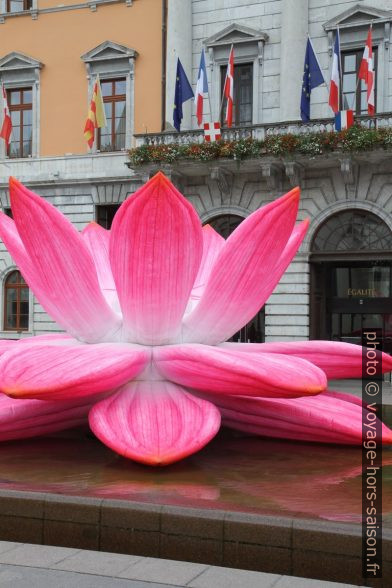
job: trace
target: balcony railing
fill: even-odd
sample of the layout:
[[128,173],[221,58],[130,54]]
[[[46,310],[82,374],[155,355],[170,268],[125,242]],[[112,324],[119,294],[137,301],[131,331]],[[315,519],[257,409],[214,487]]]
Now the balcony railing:
[[[267,136],[292,133],[296,135],[303,134],[307,134],[334,130],[334,120],[330,118],[311,120],[308,124],[300,121],[293,121],[277,123],[259,124],[247,126],[228,128],[222,128],[222,139],[226,141],[231,141],[249,138],[257,140],[264,140]],[[178,132],[174,131],[168,131],[160,133],[135,134],[136,146],[147,145],[169,145],[174,143],[183,145],[195,143],[202,143],[204,140],[204,134],[202,129],[195,129]],[[364,116],[355,116],[355,122],[366,128],[371,128],[392,127],[392,112],[387,112],[378,114],[374,117]]]

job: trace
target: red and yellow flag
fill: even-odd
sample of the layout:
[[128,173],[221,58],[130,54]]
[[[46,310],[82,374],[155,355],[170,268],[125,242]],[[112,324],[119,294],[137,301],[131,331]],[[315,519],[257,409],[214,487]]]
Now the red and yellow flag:
[[106,126],[106,119],[100,84],[99,78],[97,77],[94,87],[84,131],[84,135],[88,144],[90,149],[91,149],[94,143],[95,133],[95,128],[101,128]]

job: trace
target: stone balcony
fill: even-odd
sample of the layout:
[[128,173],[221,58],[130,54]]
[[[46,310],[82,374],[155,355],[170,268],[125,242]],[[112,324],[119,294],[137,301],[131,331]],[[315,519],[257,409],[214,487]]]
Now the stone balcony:
[[[238,127],[226,128],[222,128],[222,140],[229,141],[251,138],[258,140],[264,140],[267,136],[281,134],[294,134],[296,135],[314,133],[334,130],[334,120],[330,118],[311,120],[308,124],[301,121],[293,121],[251,125]],[[134,135],[137,147],[143,145],[161,145],[202,143],[204,139],[202,129],[179,131],[167,131],[159,133],[139,134]],[[378,114],[374,117],[364,116],[359,116],[355,117],[355,122],[367,128],[371,128],[392,127],[392,112],[387,112]]]
[[[261,173],[269,188],[278,191],[282,189],[282,185],[288,181],[291,186],[301,185],[306,169],[340,169],[343,181],[346,185],[354,182],[355,170],[365,163],[379,163],[391,158],[391,150],[375,149],[371,151],[363,151],[352,153],[335,151],[315,156],[292,153],[282,156],[267,155],[254,159],[237,160],[221,158],[208,161],[181,159],[171,163],[145,163],[140,165],[126,164],[144,181],[159,169],[163,170],[181,189],[185,179],[207,176],[217,181],[222,192],[228,192],[235,174]],[[261,141],[270,136],[291,134],[300,135],[334,131],[334,121],[331,117],[304,123],[300,121],[294,121],[260,124],[222,129],[222,140],[233,141],[250,138]],[[202,128],[178,132],[172,131],[135,135],[136,147],[146,145],[150,146],[203,144],[204,138]],[[392,112],[379,113],[376,117],[362,116],[355,117],[356,123],[368,129],[392,128]]]

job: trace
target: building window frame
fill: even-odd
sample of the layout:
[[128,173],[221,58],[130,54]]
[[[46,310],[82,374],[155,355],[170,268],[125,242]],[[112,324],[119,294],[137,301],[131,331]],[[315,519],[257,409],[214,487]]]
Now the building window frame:
[[[39,156],[40,148],[40,74],[43,64],[35,59],[18,52],[13,52],[0,59],[0,83],[3,84],[8,96],[9,91],[31,88],[32,92],[32,125],[31,148],[31,154],[27,157],[35,157]],[[4,140],[0,142],[0,159],[4,159],[8,157]],[[3,99],[1,91],[0,94],[0,108],[3,109]]]
[[[342,65],[341,69],[342,73],[342,79],[340,101],[342,111],[349,109],[354,111],[354,114],[358,116],[363,115],[367,115],[367,100],[366,103],[366,107],[361,113],[361,95],[367,93],[367,86],[363,80],[358,80],[358,74],[364,51],[363,48],[354,48],[341,51],[341,61]],[[354,107],[351,100],[346,105],[344,102],[345,90],[345,74],[351,75],[355,72],[355,96]],[[378,94],[377,90],[378,86],[378,47],[373,45],[373,65],[375,76],[374,97],[375,95],[375,112],[377,115],[378,109]],[[355,70],[346,70],[346,58],[351,56],[355,57]]]
[[[32,155],[32,131],[31,129],[30,144],[30,148],[27,154],[24,153],[24,131],[25,127],[30,126],[32,127],[32,114],[33,110],[32,95],[32,87],[25,87],[23,88],[10,88],[6,90],[7,94],[7,100],[11,118],[12,119],[14,112],[19,114],[19,125],[15,125],[15,122],[12,123],[12,131],[7,152],[7,156],[13,159],[31,157]],[[24,124],[25,112],[31,112],[31,124],[29,125]],[[19,148],[17,154],[13,155],[11,151],[11,147],[12,143],[19,143]],[[16,94],[17,92],[21,95],[18,104],[13,104],[12,98],[12,94]],[[15,137],[16,128],[19,128],[19,137],[18,141],[13,140],[13,134]],[[26,102],[27,98],[25,97],[28,91],[31,95],[31,102]]]
[[[80,57],[84,62],[86,67],[88,83],[88,92],[87,101],[89,106],[93,89],[98,74],[102,83],[107,80],[125,78],[126,85],[125,94],[125,146],[120,151],[125,151],[132,147],[134,127],[134,74],[135,60],[139,54],[133,49],[110,41],[106,41],[97,46]],[[99,152],[99,142],[98,137],[99,133],[96,133],[94,144],[90,152],[95,153]],[[112,151],[113,154],[119,151]]]
[[[31,302],[30,299],[30,290],[19,269],[13,269],[8,272],[4,279],[3,292],[3,330],[6,332],[15,332],[20,333],[29,331],[30,315]],[[7,311],[7,292],[12,289],[16,291],[16,326],[14,327],[9,325]],[[27,299],[28,311],[27,315],[28,317],[27,326],[21,326],[21,302],[22,304],[21,296],[22,290],[27,290]],[[18,282],[10,283],[10,278],[17,273]]]
[[21,3],[22,7],[20,10],[12,10],[12,2],[16,1],[14,0],[5,0],[5,12],[8,14],[15,14],[17,13],[30,11],[33,7],[33,0],[20,0],[20,5]]
[[[126,129],[126,77],[122,77],[118,78],[113,78],[101,80],[101,88],[105,110],[107,110],[106,105],[112,105],[110,117],[106,111],[107,128],[110,127],[110,132],[104,135],[111,137],[110,145],[108,149],[102,147],[102,137],[104,134],[100,128],[97,134],[97,150],[101,152],[111,152],[122,151],[125,149]],[[120,147],[116,149],[116,142],[119,134],[116,130],[116,118],[121,118],[116,116],[116,105],[121,102],[125,103],[125,115],[124,134],[124,144]],[[116,85],[121,82],[124,82],[125,88],[125,92],[121,94],[116,94],[117,90]],[[112,87],[111,94],[105,95],[105,86],[110,83]]]
[[261,85],[263,80],[262,71],[264,60],[264,47],[269,38],[267,33],[237,23],[233,23],[203,42],[208,54],[210,69],[210,83],[211,103],[213,120],[219,121],[223,89],[221,85],[221,68],[227,66],[231,45],[234,49],[234,61],[235,65],[253,64],[253,71],[252,82],[253,86],[252,95],[252,120],[250,124],[262,123],[262,98],[263,94]]
[[[249,63],[234,63],[234,96],[233,119],[233,126],[248,126],[253,124],[253,69],[254,65],[252,61]],[[250,67],[251,69],[250,79],[251,81],[251,116],[249,121],[236,123],[240,118],[240,104],[238,98],[240,79],[240,71]],[[221,94],[223,97],[224,88],[225,84],[227,67],[222,65],[220,69],[221,71]],[[221,126],[225,127],[225,121],[227,100],[225,97],[222,104],[221,119]]]

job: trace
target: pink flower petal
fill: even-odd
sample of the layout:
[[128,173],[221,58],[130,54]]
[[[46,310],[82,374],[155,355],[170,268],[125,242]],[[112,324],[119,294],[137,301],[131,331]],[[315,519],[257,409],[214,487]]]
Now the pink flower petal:
[[0,441],[4,441],[34,437],[60,431],[87,423],[87,419],[88,413],[92,405],[97,399],[96,398],[86,399],[77,399],[73,401],[68,401],[50,402],[39,400],[17,400],[10,398],[4,394],[0,394]]
[[326,388],[327,382],[325,375],[321,370],[309,362],[302,359],[273,354],[264,354],[260,356],[232,351],[224,349],[194,344],[161,347],[154,350],[154,363],[159,371],[164,377],[181,385],[200,390],[214,392],[218,394],[234,394],[252,396],[289,398],[301,396],[317,394]]
[[163,174],[159,173],[122,204],[114,219],[111,231],[110,252],[111,264],[124,317],[125,334],[132,340],[144,344],[154,344],[167,343],[178,334],[182,317],[199,267],[202,253],[202,237],[200,221],[194,209]]
[[[184,321],[184,341],[216,344],[229,338],[253,317],[263,305],[279,280],[286,265],[279,262],[293,229],[299,203],[299,189],[294,189],[283,197],[261,208],[245,219],[229,237],[216,260],[204,293],[198,305]],[[289,247],[288,258],[296,252]]]
[[114,310],[119,311],[120,307],[110,264],[109,253],[110,231],[106,230],[95,222],[90,222],[82,231],[82,237],[87,246],[94,261],[100,287],[108,303]]
[[91,410],[89,418],[91,428],[97,437],[104,443],[119,454],[131,459],[151,465],[167,465],[192,454],[204,447],[217,432],[220,426],[220,415],[218,410],[210,403],[193,396],[175,384],[163,381],[139,381],[127,385],[114,395],[99,403]]
[[202,232],[203,238],[203,254],[198,273],[193,286],[191,294],[191,299],[195,302],[200,299],[204,291],[213,267],[217,258],[225,243],[225,239],[218,234],[209,224],[203,226]]
[[[223,343],[220,347],[228,350],[232,350],[240,352],[253,353],[259,357],[261,353],[275,353],[302,358],[307,360],[316,365],[323,370],[329,379],[352,378],[360,378],[362,374],[362,347],[358,345],[343,342],[329,341],[313,341],[274,342],[258,344],[246,343]],[[392,357],[384,352],[382,355],[377,351],[377,359],[381,361],[383,374],[392,370]]]
[[79,397],[85,397],[115,389],[129,381],[141,372],[148,362],[149,356],[149,351],[135,346],[114,343],[108,344],[82,345],[52,345],[44,344],[24,345],[7,352],[0,360],[0,390],[9,396],[16,398],[34,398],[44,400],[67,400]]
[[12,349],[18,342],[19,341],[11,340],[0,340],[0,356],[4,354],[6,352]]
[[119,329],[120,321],[106,303],[99,286],[94,263],[82,237],[66,218],[53,206],[12,178],[10,178],[10,197],[16,227],[24,247],[22,248],[10,223],[5,223],[3,218],[0,227],[0,235],[29,285],[45,310],[64,328],[76,337],[89,341],[96,341]]
[[[362,441],[362,424],[363,420],[362,407],[352,401],[351,397],[342,393],[337,397],[334,393],[324,392],[317,396],[292,399],[288,400],[284,399],[250,398],[235,396],[218,397],[207,395],[208,399],[213,400],[222,412],[223,424],[239,430],[268,437],[309,441],[360,445]],[[392,444],[392,431],[382,424],[383,444]]]

